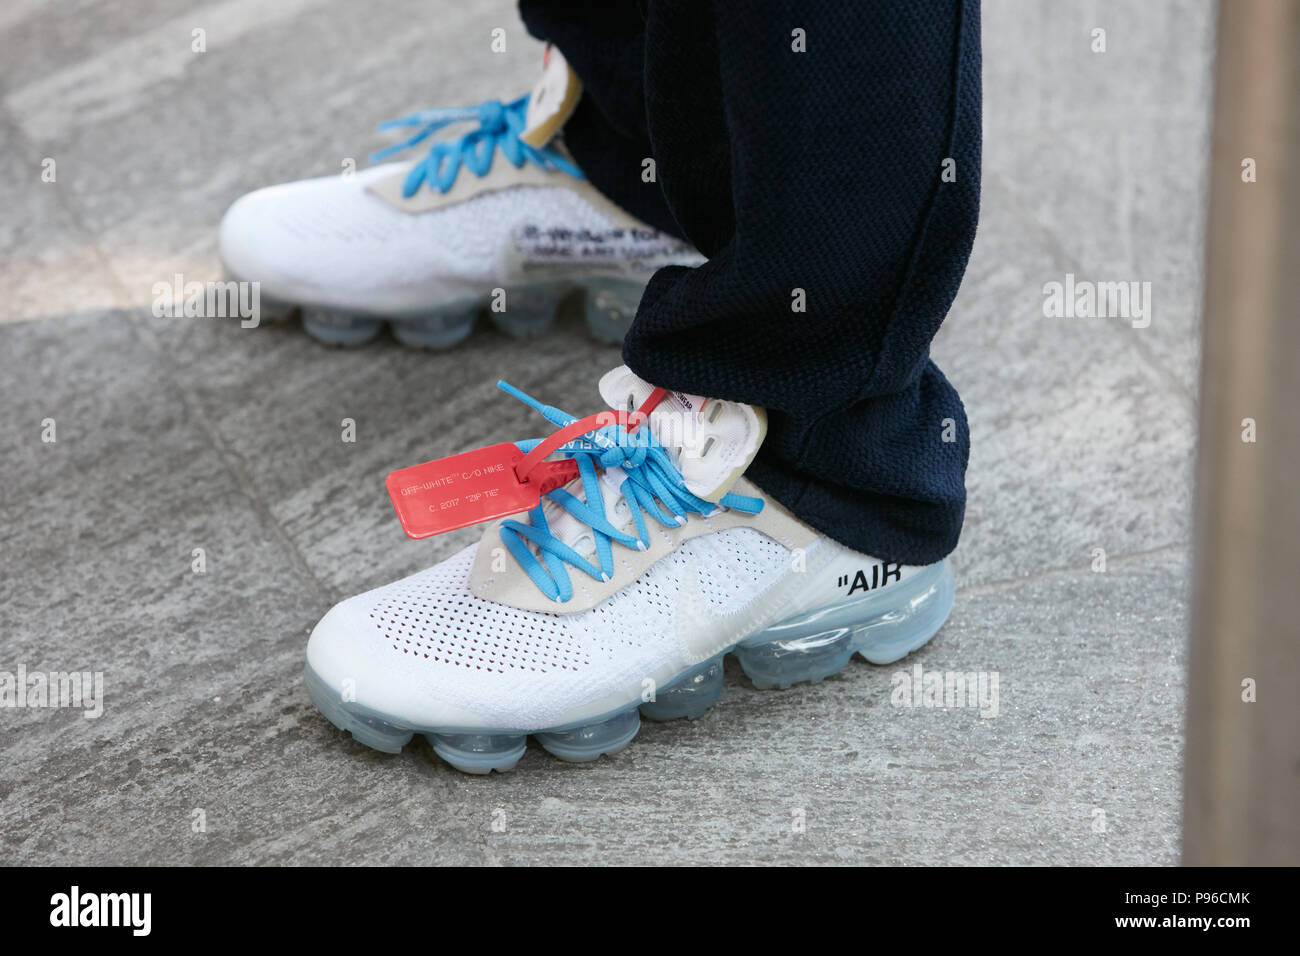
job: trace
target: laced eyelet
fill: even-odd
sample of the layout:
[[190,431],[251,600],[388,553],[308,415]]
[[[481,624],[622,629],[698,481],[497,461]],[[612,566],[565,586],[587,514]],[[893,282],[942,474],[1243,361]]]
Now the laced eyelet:
[[[652,550],[652,534],[657,533],[671,549],[675,540],[668,530],[683,527],[694,513],[703,517],[724,507],[691,494],[674,462],[649,432],[645,443],[634,448],[614,442],[606,429],[617,426],[598,426],[585,434],[589,447],[574,446],[570,432],[578,432],[590,424],[542,403],[502,381],[498,386],[536,410],[566,433],[519,446],[524,453],[536,457],[559,449],[566,438],[571,439],[561,452],[577,461],[583,494],[582,498],[562,488],[546,492],[548,499],[591,530],[567,546],[551,532],[541,505],[530,512],[528,524],[511,518],[502,523],[500,532],[503,543],[542,592],[560,603],[573,595],[567,564],[599,581],[609,582],[613,576],[578,551],[587,542],[596,554],[607,561],[611,544],[642,552]],[[621,466],[625,475],[613,503],[613,515],[621,521],[630,516],[636,520],[634,528],[619,527],[607,510],[610,500],[597,493],[602,479],[597,470]],[[732,494],[724,499],[729,507],[747,513],[758,513],[764,507],[761,499]],[[657,528],[648,526],[646,518],[659,523]],[[653,394],[646,407],[657,400]]]

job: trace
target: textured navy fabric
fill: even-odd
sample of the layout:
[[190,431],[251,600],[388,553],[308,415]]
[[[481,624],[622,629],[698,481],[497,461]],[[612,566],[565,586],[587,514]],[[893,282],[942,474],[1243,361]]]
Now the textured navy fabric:
[[[596,188],[645,221],[690,240],[709,260],[700,268],[667,267],[654,274],[622,350],[633,371],[657,385],[766,407],[770,433],[748,477],[803,520],[854,549],[894,562],[929,563],[945,556],[958,542],[965,505],[964,477],[969,448],[966,418],[956,391],[929,357],[929,343],[952,303],[967,261],[978,218],[981,92],[978,1],[804,0],[784,3],[753,0],[610,0],[599,5],[558,0],[521,0],[521,14],[531,34],[556,44],[584,83],[584,96],[565,130],[565,142]],[[656,181],[643,182],[643,159],[655,159]],[[796,30],[803,30],[806,52],[794,50]],[[806,311],[793,310],[800,289]]]

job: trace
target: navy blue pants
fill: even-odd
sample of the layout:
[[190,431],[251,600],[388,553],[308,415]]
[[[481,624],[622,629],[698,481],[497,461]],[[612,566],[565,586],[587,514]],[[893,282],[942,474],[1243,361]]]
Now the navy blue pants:
[[[520,0],[529,33],[556,44],[584,83],[584,96],[565,130],[565,142],[595,186],[638,218],[691,241],[709,260],[700,268],[666,267],[653,276],[623,347],[624,360],[640,376],[657,385],[766,407],[770,432],[747,476],[801,519],[856,550],[892,561],[929,564],[955,548],[962,524],[969,445],[965,413],[956,391],[929,357],[929,343],[953,301],[968,258],[978,218],[981,89],[978,0],[807,0],[779,2],[756,0]],[[642,178],[644,159],[655,159],[655,181]]]

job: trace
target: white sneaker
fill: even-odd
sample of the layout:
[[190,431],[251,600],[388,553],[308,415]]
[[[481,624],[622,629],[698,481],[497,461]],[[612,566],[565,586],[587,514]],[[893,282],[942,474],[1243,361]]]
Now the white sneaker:
[[220,226],[220,255],[231,280],[259,282],[262,316],[275,319],[301,306],[305,329],[329,344],[359,344],[375,337],[387,321],[400,341],[420,347],[449,347],[469,335],[479,309],[486,307],[497,325],[512,335],[538,334],[552,323],[560,299],[579,286],[586,289],[586,319],[594,336],[618,343],[629,326],[650,275],[665,264],[697,265],[704,260],[692,247],[641,222],[606,199],[583,176],[555,137],[539,148],[520,138],[528,121],[529,95],[505,105],[493,100],[476,107],[425,111],[387,125],[417,128],[416,135],[379,155],[414,146],[447,124],[477,119],[477,128],[455,139],[438,141],[421,161],[383,164],[354,174],[322,177],[260,189],[235,201]]
[[[755,686],[766,688],[820,680],[842,669],[856,652],[876,664],[891,663],[925,643],[945,622],[953,603],[954,579],[948,560],[925,566],[902,566],[856,553],[809,528],[741,476],[761,443],[766,423],[762,409],[655,390],[623,367],[604,375],[599,390],[611,409],[632,409],[663,395],[646,423],[630,434],[612,423],[562,447],[562,455],[576,460],[581,474],[526,515],[490,524],[479,542],[436,566],[337,604],[317,625],[307,647],[306,683],[316,704],[333,723],[373,748],[394,753],[419,732],[442,758],[466,773],[511,769],[524,753],[527,734],[563,760],[584,761],[622,749],[638,731],[641,715],[654,719],[698,716],[717,700],[723,685],[723,655],[734,653]],[[573,419],[516,394],[562,425]]]

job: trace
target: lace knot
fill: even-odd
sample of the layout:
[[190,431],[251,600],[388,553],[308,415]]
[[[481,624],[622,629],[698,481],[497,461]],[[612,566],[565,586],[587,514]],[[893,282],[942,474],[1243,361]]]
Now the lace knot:
[[[584,496],[581,500],[565,487],[547,491],[541,496],[588,528],[597,564],[554,535],[542,503],[528,513],[528,523],[508,518],[500,526],[500,539],[543,594],[556,601],[568,601],[574,594],[568,566],[599,581],[610,581],[616,568],[612,544],[643,552],[649,548],[650,534],[647,517],[665,527],[681,527],[691,514],[708,515],[718,506],[753,515],[763,509],[762,499],[727,493],[718,503],[699,498],[688,489],[674,462],[648,427],[639,427],[667,391],[656,388],[635,415],[619,415],[619,424],[600,425],[608,412],[579,419],[543,403],[502,381],[498,386],[562,427],[548,439],[516,443],[526,458],[516,466],[516,473],[524,475],[553,451],[577,460],[579,476],[572,484],[580,486]],[[623,477],[616,494],[626,505],[625,515],[631,515],[633,528],[611,522],[597,470],[622,469]]]
[[476,106],[427,110],[380,125],[382,129],[416,128],[416,132],[407,139],[372,154],[371,159],[377,161],[421,143],[443,128],[453,123],[478,119],[478,127],[457,138],[435,142],[425,158],[414,163],[403,186],[403,197],[412,197],[424,184],[445,194],[453,186],[462,168],[467,168],[479,178],[490,171],[495,153],[499,150],[517,167],[529,161],[547,170],[560,170],[576,178],[583,178],[583,173],[562,154],[554,149],[533,147],[519,137],[525,127],[529,97],[525,95],[507,104],[497,100],[490,100]]

